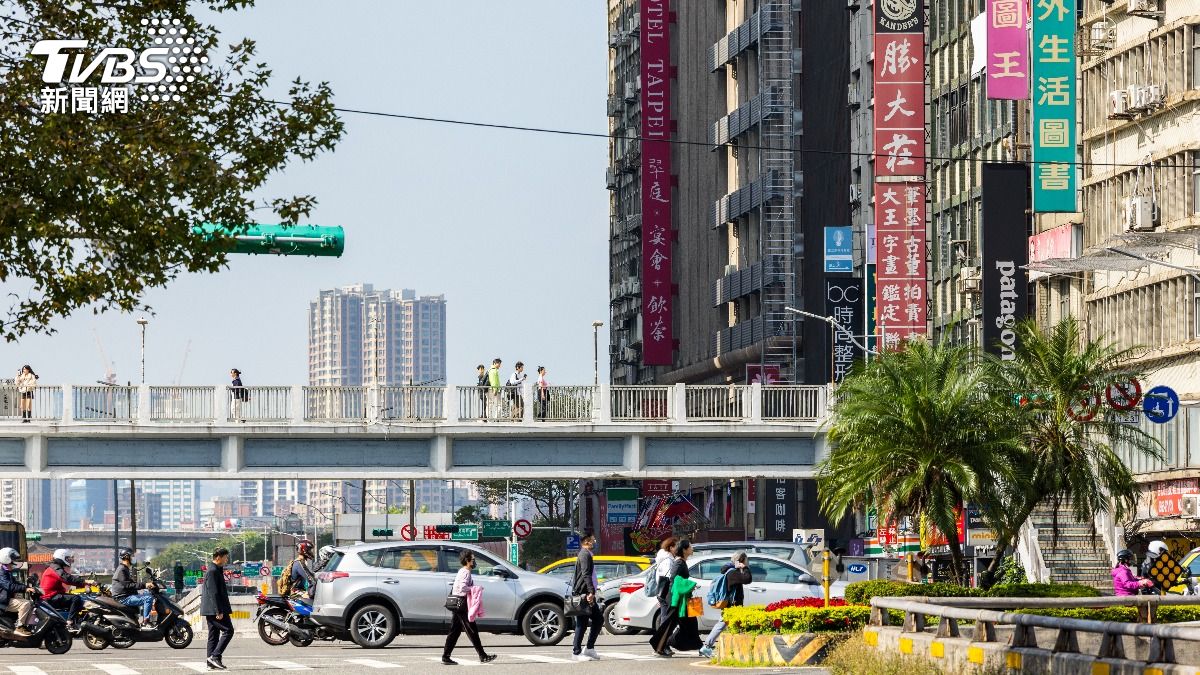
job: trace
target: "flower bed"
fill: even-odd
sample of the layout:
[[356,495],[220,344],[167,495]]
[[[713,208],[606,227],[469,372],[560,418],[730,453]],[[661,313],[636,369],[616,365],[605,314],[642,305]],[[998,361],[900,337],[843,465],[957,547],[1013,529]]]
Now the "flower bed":
[[786,607],[769,611],[763,606],[729,607],[722,612],[727,625],[727,631],[736,634],[806,633],[850,631],[866,625],[871,609],[865,606],[815,607]]
[[1078,584],[1032,583],[997,585],[986,591],[947,583],[914,584],[887,580],[876,580],[848,584],[845,591],[846,600],[851,604],[869,605],[872,597],[891,597],[912,596],[935,597],[1032,597],[1043,598],[1066,597],[1097,597],[1101,594],[1094,588]]
[[[807,597],[803,598],[796,598],[780,601],[766,605],[765,610],[768,612],[791,607],[796,608],[811,608],[826,607],[824,599],[817,597]],[[843,598],[831,598],[828,605],[830,607],[841,607],[847,604]]]

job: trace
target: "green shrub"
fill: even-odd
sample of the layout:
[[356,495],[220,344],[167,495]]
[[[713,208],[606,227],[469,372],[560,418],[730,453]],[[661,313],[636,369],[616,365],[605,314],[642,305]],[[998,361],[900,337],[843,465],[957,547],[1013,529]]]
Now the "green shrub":
[[1029,583],[1025,569],[1017,560],[1015,556],[1010,555],[1005,558],[997,571],[997,583],[1005,585]]
[[867,645],[859,633],[839,643],[820,665],[834,675],[942,675],[970,673],[974,675],[991,675],[1006,672],[1002,669],[983,669],[977,665],[968,669],[943,667],[931,660],[917,655],[905,655],[873,648]]
[[1098,597],[1102,594],[1096,589],[1086,585],[1070,583],[1016,583],[996,585],[982,595],[988,597],[998,597],[1009,598],[1013,597],[1032,598],[1057,598]]
[[939,597],[972,597],[981,595],[980,590],[948,583],[915,584],[885,580],[848,583],[845,592],[845,597],[848,603],[856,605],[869,605],[872,597],[891,597],[914,596]]
[[[1138,621],[1137,609],[1133,607],[1106,607],[1102,608],[1070,608],[1024,609],[1014,610],[1019,613],[1065,618],[1133,623]],[[1200,621],[1200,608],[1194,607],[1180,607],[1171,606],[1157,608],[1157,623],[1177,623],[1193,621]]]
[[733,633],[752,634],[795,633],[846,631],[860,628],[868,623],[870,611],[867,607],[855,606],[807,608],[789,607],[768,612],[763,606],[733,607],[723,610],[723,617],[727,624],[727,630]]

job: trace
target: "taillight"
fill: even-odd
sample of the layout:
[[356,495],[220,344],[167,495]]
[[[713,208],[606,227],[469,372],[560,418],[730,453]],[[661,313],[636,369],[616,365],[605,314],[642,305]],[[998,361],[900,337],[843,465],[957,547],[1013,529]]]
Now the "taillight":
[[645,584],[641,582],[632,582],[630,583],[622,584],[619,589],[620,594],[626,594],[633,593],[643,588]]
[[261,591],[256,595],[256,600],[259,605],[264,605],[266,602],[266,597]]
[[341,578],[346,578],[350,576],[348,572],[335,571],[331,572],[322,572],[317,575],[320,582],[328,583]]

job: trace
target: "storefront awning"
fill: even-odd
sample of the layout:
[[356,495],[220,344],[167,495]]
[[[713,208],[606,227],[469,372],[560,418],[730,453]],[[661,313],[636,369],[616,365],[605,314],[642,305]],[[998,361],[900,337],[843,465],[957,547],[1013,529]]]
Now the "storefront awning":
[[1102,245],[1088,249],[1085,254],[1077,258],[1067,258],[1049,259],[1027,265],[1028,270],[1052,274],[1063,274],[1103,271],[1130,272],[1154,263],[1144,259],[1164,260],[1173,247],[1196,251],[1200,233],[1195,231],[1183,232],[1131,232],[1109,238]]

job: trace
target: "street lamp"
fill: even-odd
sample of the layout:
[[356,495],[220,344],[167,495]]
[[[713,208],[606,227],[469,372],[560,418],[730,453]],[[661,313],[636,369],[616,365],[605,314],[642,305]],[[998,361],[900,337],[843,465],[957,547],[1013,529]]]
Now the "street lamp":
[[[336,521],[332,519],[320,509],[308,503],[296,501],[295,505],[303,506],[308,508],[319,515],[326,520],[331,522],[333,529],[333,541],[336,545]],[[313,541],[315,547],[319,544],[319,537],[316,523],[314,521],[314,534]]]
[[594,342],[594,385],[598,385],[598,329],[605,324],[601,321],[597,320],[592,322]]
[[784,307],[785,311],[811,318],[817,319],[829,323],[834,327],[846,333],[851,342],[858,348],[862,350],[866,353],[878,356],[878,352],[869,348],[867,345],[859,343],[855,338],[851,330],[842,325],[831,317],[811,313],[791,307]]
[[140,326],[141,332],[141,384],[145,384],[145,343],[146,327],[149,322],[145,317],[141,317],[136,320],[136,323]]

